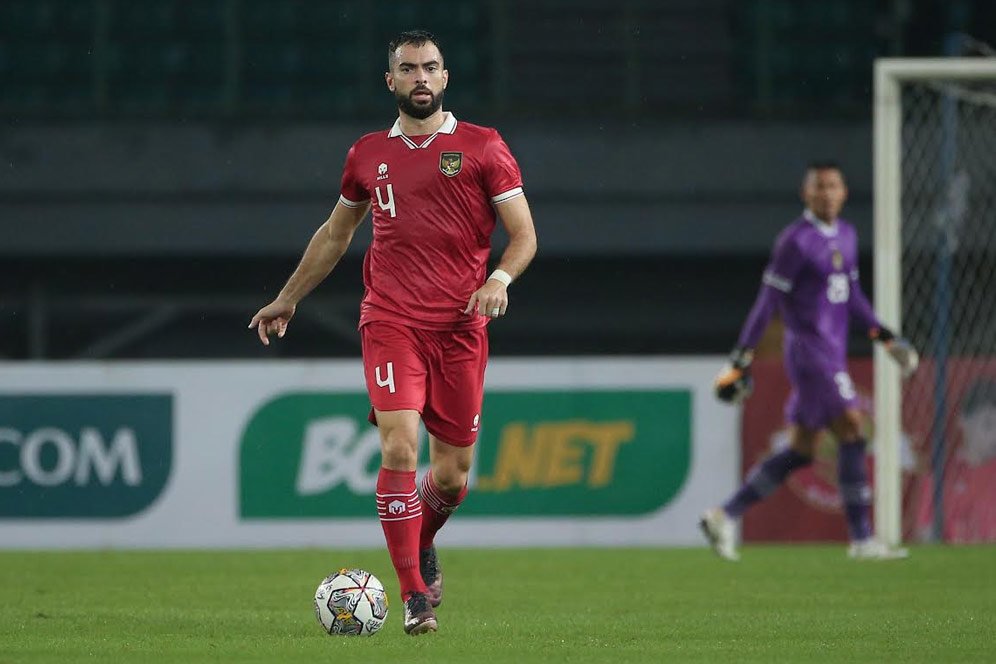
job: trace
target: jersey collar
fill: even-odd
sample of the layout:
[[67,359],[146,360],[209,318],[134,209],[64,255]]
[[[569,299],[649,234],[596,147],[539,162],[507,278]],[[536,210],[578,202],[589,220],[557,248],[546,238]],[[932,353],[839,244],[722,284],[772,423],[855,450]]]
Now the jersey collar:
[[410,138],[402,132],[399,117],[395,122],[388,135],[389,138],[400,137],[410,149],[414,149],[427,148],[436,137],[440,134],[454,134],[457,126],[457,120],[452,112],[446,112],[446,116],[443,123],[437,131],[425,139],[421,144],[417,144]]
[[839,230],[839,225],[836,219],[830,224],[828,224],[817,218],[813,212],[808,208],[803,211],[803,217],[810,223],[823,235],[827,237],[836,237]]

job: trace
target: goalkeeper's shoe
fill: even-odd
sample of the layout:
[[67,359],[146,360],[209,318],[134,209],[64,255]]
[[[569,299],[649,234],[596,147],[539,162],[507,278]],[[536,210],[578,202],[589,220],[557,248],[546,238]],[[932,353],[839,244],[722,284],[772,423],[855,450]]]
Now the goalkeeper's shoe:
[[708,541],[714,552],[722,558],[731,561],[739,561],[739,555],[736,549],[734,520],[727,516],[724,510],[720,508],[714,508],[706,511],[701,517],[699,523],[700,528]]
[[862,541],[852,542],[849,547],[847,554],[850,559],[859,560],[875,560],[880,561],[906,559],[909,555],[907,548],[897,547],[891,547],[881,541],[870,538]]
[[736,404],[740,403],[750,395],[753,389],[753,380],[750,373],[750,365],[753,358],[753,350],[738,348],[732,352],[729,364],[720,372],[715,381],[715,392],[718,399],[725,402]]
[[407,634],[415,636],[430,632],[435,632],[438,628],[436,616],[425,594],[416,592],[408,597],[404,604],[404,630]]
[[420,574],[427,588],[427,597],[429,602],[432,607],[437,607],[441,604],[443,588],[443,581],[441,569],[439,565],[438,558],[435,547],[430,545],[430,548],[419,550],[420,564]]

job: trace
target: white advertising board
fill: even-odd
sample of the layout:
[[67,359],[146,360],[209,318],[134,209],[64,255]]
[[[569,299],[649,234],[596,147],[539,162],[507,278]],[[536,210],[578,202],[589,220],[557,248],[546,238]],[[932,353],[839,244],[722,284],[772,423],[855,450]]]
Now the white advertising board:
[[[379,461],[379,438],[365,418],[369,409],[359,360],[310,362],[0,363],[0,548],[371,547],[383,545],[373,495]],[[441,544],[455,546],[686,545],[701,543],[696,527],[698,513],[733,490],[739,469],[738,411],[714,400],[711,381],[722,358],[495,359],[490,362],[470,497],[440,535]]]

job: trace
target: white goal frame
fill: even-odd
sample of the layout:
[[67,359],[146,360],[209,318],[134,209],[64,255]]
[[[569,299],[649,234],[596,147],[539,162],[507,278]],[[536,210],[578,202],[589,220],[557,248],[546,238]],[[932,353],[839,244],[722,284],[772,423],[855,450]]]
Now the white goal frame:
[[[902,83],[919,81],[945,81],[996,80],[996,58],[886,58],[876,60],[874,74],[874,287],[876,311],[883,324],[902,330],[901,234],[902,156]],[[890,545],[897,546],[902,539],[901,432],[902,394],[899,370],[879,345],[874,354],[875,464],[875,484],[874,509],[876,536]]]

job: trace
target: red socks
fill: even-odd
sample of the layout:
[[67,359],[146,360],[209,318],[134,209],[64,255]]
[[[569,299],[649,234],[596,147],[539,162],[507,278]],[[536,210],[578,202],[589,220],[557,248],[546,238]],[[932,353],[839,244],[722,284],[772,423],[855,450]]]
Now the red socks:
[[420,529],[422,525],[422,506],[415,484],[415,471],[398,471],[381,468],[378,477],[376,492],[376,499],[378,514],[385,536],[389,553],[398,577],[403,601],[413,592],[425,593],[426,589],[419,570],[419,559],[418,550]]
[[421,522],[421,529],[419,537],[419,549],[423,550],[432,546],[435,535],[444,524],[452,513],[462,503],[468,492],[466,484],[456,495],[443,493],[433,482],[431,470],[423,478],[419,488],[424,510]]

